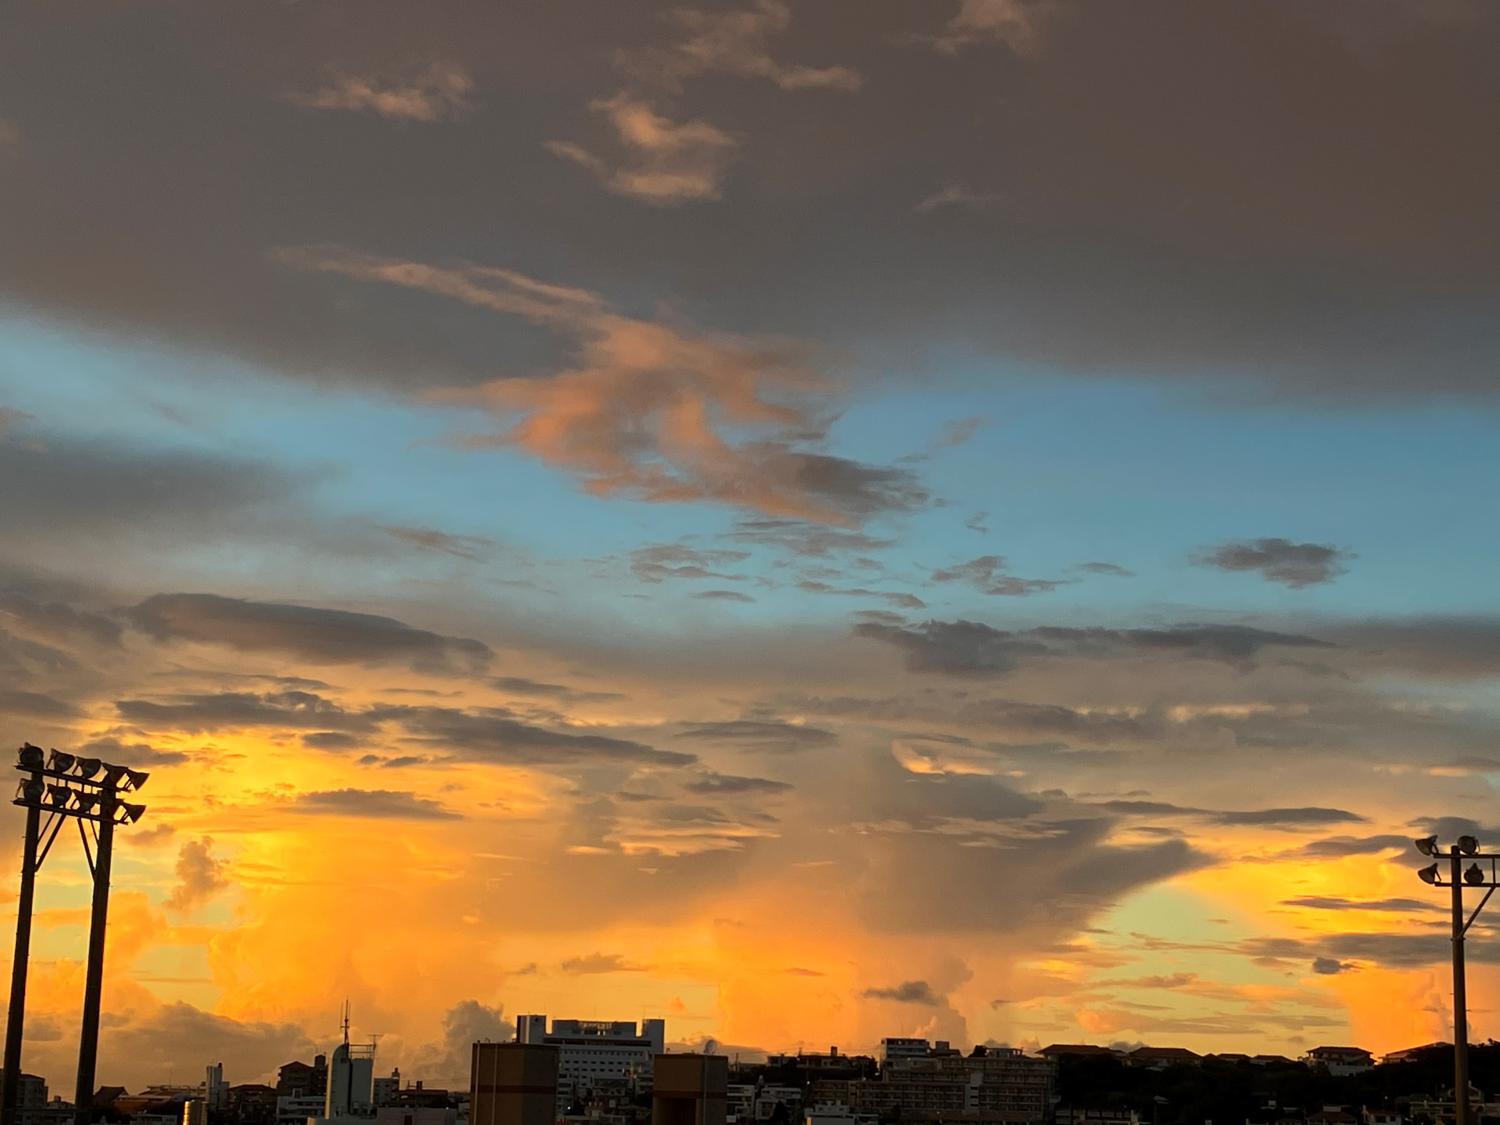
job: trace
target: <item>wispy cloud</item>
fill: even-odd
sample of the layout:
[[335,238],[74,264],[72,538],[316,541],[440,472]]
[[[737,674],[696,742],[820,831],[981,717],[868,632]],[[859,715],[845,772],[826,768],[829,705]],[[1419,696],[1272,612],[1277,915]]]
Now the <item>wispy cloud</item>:
[[665,16],[679,31],[679,36],[664,46],[624,53],[620,65],[630,75],[645,83],[676,89],[688,78],[715,72],[743,77],[763,79],[786,91],[811,89],[855,91],[863,84],[860,74],[851,67],[840,65],[813,65],[783,62],[770,54],[769,39],[786,31],[791,23],[791,7],[782,0],[758,0],[747,7],[726,10],[674,9]]
[[546,142],[547,150],[592,172],[608,190],[654,205],[667,206],[719,197],[723,178],[739,145],[735,138],[704,120],[674,121],[651,108],[647,103],[623,92],[611,98],[592,102],[591,109],[605,117],[613,133],[606,145],[587,147],[574,141],[554,140]]
[[466,70],[455,62],[436,62],[406,77],[354,74],[337,71],[330,72],[324,83],[315,90],[291,95],[292,100],[309,108],[370,112],[392,120],[431,122],[460,115],[470,109],[474,83]]

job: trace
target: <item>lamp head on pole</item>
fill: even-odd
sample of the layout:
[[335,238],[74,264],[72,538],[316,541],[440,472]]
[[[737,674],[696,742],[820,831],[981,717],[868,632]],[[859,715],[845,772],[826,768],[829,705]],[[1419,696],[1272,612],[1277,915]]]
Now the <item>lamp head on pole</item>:
[[1413,842],[1418,851],[1427,856],[1435,856],[1439,854],[1438,839],[1436,835],[1426,837],[1417,839]]
[[1439,865],[1435,863],[1416,872],[1418,876],[1424,883],[1431,885],[1442,885],[1439,876]]
[[1479,841],[1475,836],[1469,835],[1463,835],[1458,838],[1456,843],[1459,851],[1463,854],[1471,856],[1477,854],[1479,850]]

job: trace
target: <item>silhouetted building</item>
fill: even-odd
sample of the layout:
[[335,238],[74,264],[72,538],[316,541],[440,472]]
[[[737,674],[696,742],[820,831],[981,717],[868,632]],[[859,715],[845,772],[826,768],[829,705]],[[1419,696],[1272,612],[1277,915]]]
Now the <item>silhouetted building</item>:
[[528,1043],[480,1043],[472,1045],[469,1125],[553,1125],[557,1115],[558,1077],[562,1049],[552,1045]]
[[1163,1047],[1143,1046],[1131,1051],[1125,1056],[1127,1063],[1132,1066],[1143,1066],[1159,1070],[1169,1066],[1190,1065],[1199,1065],[1203,1058],[1193,1051],[1179,1047]]
[[725,1056],[696,1054],[660,1055],[654,1058],[652,1096],[652,1125],[726,1125],[728,1060]]
[[994,1048],[981,1055],[963,1056],[957,1052],[899,1058],[882,1069],[880,1080],[848,1082],[844,1102],[855,1112],[878,1114],[881,1118],[899,1117],[904,1121],[959,1121],[982,1125],[1032,1125],[1045,1121],[1050,1113],[1057,1065],[1049,1059],[1030,1057],[1016,1049]]
[[274,1125],[276,1118],[277,1095],[274,1087],[261,1084],[243,1084],[228,1087],[226,1098],[226,1107],[220,1116],[210,1109],[211,1121],[217,1119],[227,1120],[235,1125]]
[[297,1060],[279,1067],[278,1080],[275,1088],[278,1096],[292,1098],[315,1097],[322,1098],[326,1095],[327,1081],[327,1057],[319,1053],[311,1065]]
[[276,1125],[306,1125],[309,1119],[321,1117],[324,1111],[326,1095],[296,1095],[292,1096],[278,1095],[275,1116]]
[[[48,1088],[44,1079],[39,1076],[22,1072],[19,1077],[17,1101],[16,1105],[19,1121],[24,1123],[30,1115],[46,1107],[48,1100]],[[3,1080],[4,1070],[0,1067],[0,1080]]]
[[389,1077],[375,1077],[372,1086],[372,1097],[373,1103],[377,1109],[382,1107],[393,1106],[398,1103],[401,1084],[401,1078],[399,1068],[395,1068]]
[[389,1106],[377,1110],[373,1119],[374,1125],[457,1125],[458,1117],[457,1111],[451,1107],[421,1106]]
[[1109,1047],[1086,1044],[1051,1044],[1036,1053],[1043,1057],[1054,1060],[1066,1057],[1094,1057],[1099,1056],[1120,1057],[1122,1053]]
[[1134,1111],[1127,1108],[1087,1108],[1064,1106],[1057,1108],[1055,1115],[1055,1125],[1140,1125],[1139,1115]]
[[894,1061],[907,1058],[926,1058],[930,1050],[929,1042],[925,1038],[887,1037],[881,1040],[879,1057],[882,1068]]

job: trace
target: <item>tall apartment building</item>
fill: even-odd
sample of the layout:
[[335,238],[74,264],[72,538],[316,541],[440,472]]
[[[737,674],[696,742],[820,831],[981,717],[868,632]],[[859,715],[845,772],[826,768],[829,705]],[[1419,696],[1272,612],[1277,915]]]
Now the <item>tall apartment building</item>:
[[697,1054],[660,1054],[653,1061],[652,1125],[726,1125],[728,1060],[726,1056]]
[[626,1079],[635,1082],[637,1090],[646,1091],[652,1087],[652,1058],[665,1052],[665,1020],[645,1019],[638,1024],[626,1021],[553,1020],[549,1031],[545,1015],[534,1014],[518,1017],[516,1039],[517,1043],[553,1046],[559,1049],[556,1111],[560,1116],[571,1102],[588,1096],[597,1080]]
[[524,1043],[497,1043],[476,1042],[472,1046],[469,1120],[470,1125],[553,1125],[557,1115],[556,1108],[560,1049],[554,1046]]

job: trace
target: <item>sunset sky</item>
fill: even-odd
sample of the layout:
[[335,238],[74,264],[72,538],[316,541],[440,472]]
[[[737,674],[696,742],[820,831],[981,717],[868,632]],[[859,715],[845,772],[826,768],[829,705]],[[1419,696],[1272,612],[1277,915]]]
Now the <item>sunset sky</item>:
[[[666,1020],[670,1041],[739,1051],[870,1050],[884,1034],[1033,1046],[1061,1040],[1294,1054],[1323,1042],[1392,1050],[1451,1034],[1443,896],[1415,880],[1411,836],[1474,830],[1500,844],[1500,298],[1500,8],[1479,0],[1131,0],[737,0],[695,8],[621,0],[550,0],[542,4],[20,0],[0,27],[0,732],[150,770],[146,816],[118,838],[99,1082],[198,1081],[215,1060],[239,1083],[332,1046],[345,997],[359,1036],[381,1035],[377,1072],[463,1085],[471,1040],[504,1034],[515,1014]],[[71,1095],[87,925],[88,875],[76,836],[62,836],[40,878],[24,1065]],[[1500,1036],[1500,928],[1471,932],[1473,1036]],[[12,934],[22,811],[8,808],[0,858],[1,931]]]

